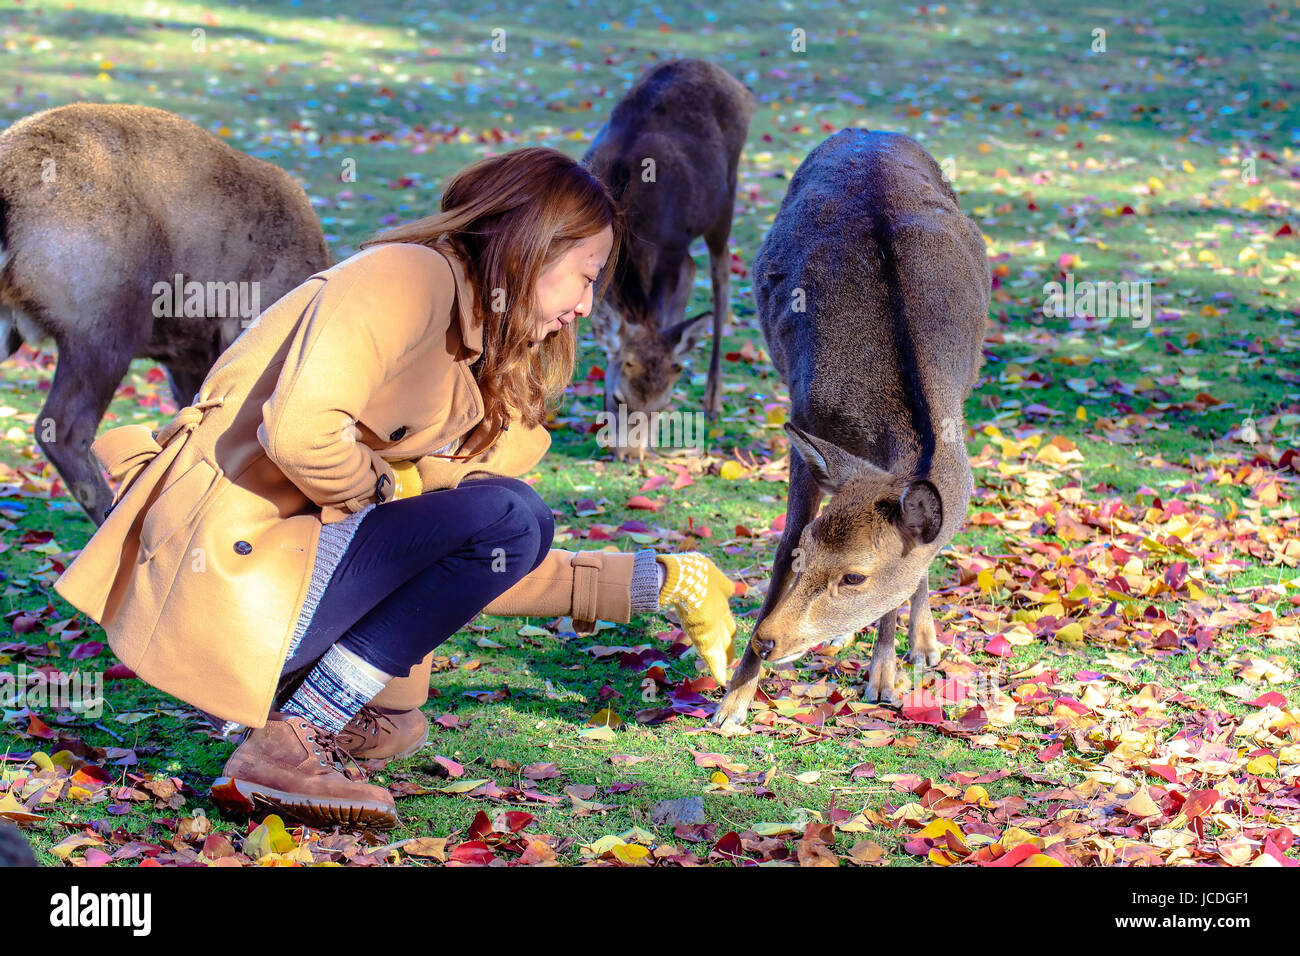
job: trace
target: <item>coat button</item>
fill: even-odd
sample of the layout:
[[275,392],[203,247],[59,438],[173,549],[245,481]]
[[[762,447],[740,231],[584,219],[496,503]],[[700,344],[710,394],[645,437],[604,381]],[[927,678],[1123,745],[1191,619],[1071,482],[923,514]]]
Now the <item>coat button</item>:
[[243,539],[234,543],[234,550],[241,555],[245,555],[251,552],[252,548],[251,544]]
[[406,426],[401,426],[390,435],[390,441],[397,441],[403,437],[407,430]]

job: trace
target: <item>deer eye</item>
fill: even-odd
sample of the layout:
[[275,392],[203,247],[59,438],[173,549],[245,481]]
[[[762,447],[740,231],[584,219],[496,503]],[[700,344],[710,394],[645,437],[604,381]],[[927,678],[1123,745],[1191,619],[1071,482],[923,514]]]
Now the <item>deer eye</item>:
[[867,576],[857,573],[846,573],[841,580],[841,584],[847,586],[858,586],[865,582]]
[[684,366],[680,363],[673,363],[671,368],[674,373],[682,373]]

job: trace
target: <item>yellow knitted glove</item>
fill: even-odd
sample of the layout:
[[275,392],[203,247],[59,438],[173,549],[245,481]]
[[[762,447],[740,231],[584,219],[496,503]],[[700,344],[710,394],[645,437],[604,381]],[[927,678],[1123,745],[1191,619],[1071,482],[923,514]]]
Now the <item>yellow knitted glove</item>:
[[407,460],[389,462],[395,476],[396,486],[392,495],[393,499],[412,497],[421,494],[423,489],[422,481],[415,462]]
[[695,551],[675,555],[660,555],[656,558],[665,567],[665,580],[659,594],[660,604],[674,608],[685,632],[706,664],[715,681],[720,685],[726,685],[729,665],[735,662],[733,640],[737,626],[727,601],[734,593],[734,583],[706,556]]

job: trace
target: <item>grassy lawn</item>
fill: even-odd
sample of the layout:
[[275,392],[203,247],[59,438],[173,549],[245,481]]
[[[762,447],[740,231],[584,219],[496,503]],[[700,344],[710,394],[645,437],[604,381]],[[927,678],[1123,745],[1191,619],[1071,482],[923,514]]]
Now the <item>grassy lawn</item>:
[[[656,54],[713,58],[749,84],[761,101],[742,163],[733,239],[735,324],[725,338],[726,411],[700,455],[667,452],[640,465],[615,463],[594,441],[603,358],[589,335],[535,486],[555,509],[563,548],[703,550],[750,589],[733,603],[744,646],[766,582],[785,499],[784,391],[761,348],[747,268],[801,158],[830,132],[852,125],[909,132],[947,166],[965,210],[985,231],[996,277],[984,375],[966,410],[977,487],[966,528],[932,572],[934,612],[946,650],[937,672],[913,673],[901,712],[860,700],[871,634],[769,673],[744,735],[720,736],[701,718],[721,697],[668,618],[650,615],[579,638],[564,621],[481,618],[442,646],[426,712],[437,721],[428,749],[383,771],[405,823],[378,842],[221,816],[205,793],[233,746],[213,739],[192,709],[134,679],[109,680],[101,717],[50,707],[3,711],[0,817],[23,820],[44,864],[128,866],[156,862],[512,863],[953,865],[966,863],[1279,865],[1300,829],[1300,580],[1300,458],[1300,210],[1299,112],[1294,92],[1296,17],[1284,7],[1221,9],[1175,0],[1153,13],[1119,5],[1011,0],[997,14],[971,6],[712,5],[709,14],[673,0],[635,15],[548,2],[519,15],[427,12],[422,4],[263,3],[250,8],[34,0],[0,13],[4,121],[75,100],[138,102],[173,110],[293,173],[311,196],[338,259],[379,228],[434,210],[443,178],[478,156],[533,143],[580,155],[618,97]],[[93,531],[36,445],[33,430],[56,357],[27,347],[0,367],[0,666],[102,673],[115,662],[100,629],[59,599],[50,585]],[[1043,316],[1044,285],[1069,273],[1079,280],[1151,280],[1151,322]],[[158,367],[137,361],[102,424],[166,422],[175,410]],[[698,355],[677,407],[700,408],[704,363]],[[707,259],[701,242],[694,311],[708,306]],[[695,798],[694,814],[665,820],[663,802]],[[605,708],[620,718],[612,729],[588,725]],[[806,52],[791,51],[794,29],[806,31]]]

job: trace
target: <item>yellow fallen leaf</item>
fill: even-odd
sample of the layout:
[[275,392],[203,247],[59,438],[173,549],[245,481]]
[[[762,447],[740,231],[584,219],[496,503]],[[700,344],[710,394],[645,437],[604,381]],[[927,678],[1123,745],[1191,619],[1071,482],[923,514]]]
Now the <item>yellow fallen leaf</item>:
[[1007,829],[998,841],[1006,852],[1022,844],[1029,843],[1040,849],[1044,846],[1043,840],[1021,828],[1012,826]]
[[729,460],[722,465],[720,469],[720,477],[726,480],[735,480],[743,476],[746,470],[739,462],[733,460]]
[[1039,853],[1030,857],[1019,865],[1023,867],[1062,867],[1065,865],[1058,860],[1048,855]]
[[941,818],[935,820],[920,830],[916,835],[923,838],[940,839],[947,833],[951,833],[959,840],[963,840],[964,835],[959,827],[950,819]]
[[809,771],[794,776],[795,781],[805,784],[811,784],[819,780],[822,774],[818,771]]
[[1123,802],[1122,806],[1127,813],[1138,818],[1144,818],[1161,814],[1160,808],[1154,802],[1150,795],[1148,788],[1144,785],[1137,790],[1128,800]]
[[598,857],[610,852],[617,847],[626,845],[618,836],[609,835],[600,838],[592,843],[585,845],[579,845],[580,853],[585,856]]
[[622,863],[633,866],[644,865],[649,865],[650,850],[643,846],[635,844],[622,844],[613,848],[612,855]]
[[286,853],[295,849],[297,844],[286,830],[282,819],[277,814],[271,814],[264,819],[244,841],[242,849],[244,854],[255,860],[272,853]]

